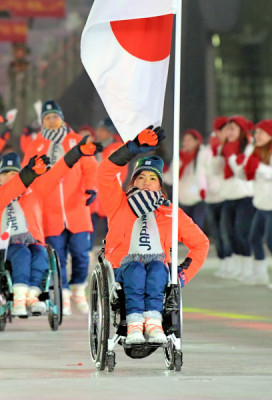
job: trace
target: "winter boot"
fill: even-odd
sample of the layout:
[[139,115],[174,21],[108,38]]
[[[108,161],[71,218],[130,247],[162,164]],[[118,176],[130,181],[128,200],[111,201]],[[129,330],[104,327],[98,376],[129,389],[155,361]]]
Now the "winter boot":
[[219,259],[219,267],[214,274],[214,276],[219,277],[224,277],[226,273],[226,263],[225,259]]
[[127,323],[127,333],[126,344],[140,344],[145,342],[145,339],[143,335],[143,328],[144,318],[142,314],[136,313],[132,313],[126,317]]
[[251,256],[242,256],[241,263],[241,273],[239,277],[238,278],[239,281],[243,283],[247,283],[245,282],[252,276],[253,270],[253,260]]
[[77,309],[83,314],[88,314],[89,310],[88,302],[86,296],[86,286],[88,286],[84,283],[85,284],[76,284],[70,285],[72,292],[72,298],[75,304]]
[[68,289],[64,288],[62,291],[63,303],[63,315],[66,316],[70,315],[72,314],[71,307],[71,300],[70,302],[71,296],[71,291]]
[[30,287],[27,295],[27,299],[26,304],[27,306],[34,315],[42,315],[46,313],[46,305],[42,300],[41,302],[38,298],[41,293],[41,289],[37,287]]
[[267,261],[265,260],[254,260],[253,265],[253,271],[252,275],[245,278],[244,277],[243,283],[250,285],[268,285],[269,283],[269,277],[267,269]]
[[225,260],[225,272],[223,276],[222,276],[223,278],[232,279],[236,277],[237,275],[237,268],[240,271],[239,259],[233,256],[231,257],[226,257]]
[[167,339],[162,327],[162,317],[160,313],[156,311],[149,311],[144,313],[145,319],[145,338],[146,338],[148,342],[155,343],[167,343]]
[[15,316],[24,317],[28,317],[28,314],[26,308],[26,297],[28,290],[28,286],[24,284],[14,284],[13,287],[13,302],[12,315]]

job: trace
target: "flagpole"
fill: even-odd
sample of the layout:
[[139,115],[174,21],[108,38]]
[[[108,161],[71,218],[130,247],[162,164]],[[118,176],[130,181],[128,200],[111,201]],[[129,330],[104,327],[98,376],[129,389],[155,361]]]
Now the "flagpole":
[[181,45],[182,23],[182,0],[177,0],[176,24],[175,35],[175,61],[174,84],[174,124],[173,147],[173,177],[172,208],[172,213],[173,216],[172,221],[172,284],[177,284],[178,262],[178,215],[179,183],[179,158],[180,114],[180,97],[181,75]]

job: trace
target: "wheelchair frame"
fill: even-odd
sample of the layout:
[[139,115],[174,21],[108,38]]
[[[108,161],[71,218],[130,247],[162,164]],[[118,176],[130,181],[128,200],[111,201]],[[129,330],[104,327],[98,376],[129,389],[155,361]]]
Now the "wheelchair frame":
[[[98,263],[90,278],[89,287],[89,342],[91,359],[95,364],[97,369],[101,371],[107,368],[110,373],[114,370],[116,362],[114,349],[117,344],[122,345],[126,354],[132,358],[143,358],[148,356],[154,352],[160,346],[163,350],[166,367],[170,370],[180,371],[183,363],[182,342],[182,302],[181,287],[179,282],[175,285],[169,283],[167,287],[164,299],[163,321],[162,322],[164,330],[168,340],[167,344],[148,343],[127,345],[126,340],[127,330],[126,326],[125,297],[121,284],[115,281],[115,277],[113,269],[104,256],[105,249],[103,247],[98,254]],[[115,332],[110,338],[110,322]]]
[[[49,245],[45,245],[48,255],[49,262],[48,267],[42,282],[42,292],[39,297],[40,302],[45,300],[49,324],[53,331],[57,331],[62,322],[62,291],[61,272],[59,260],[56,251]],[[6,250],[0,250],[0,331],[4,331],[6,326],[7,321],[11,323],[13,318],[12,314],[13,300],[13,292],[11,275],[5,260],[5,254]],[[27,317],[35,314],[29,313]]]

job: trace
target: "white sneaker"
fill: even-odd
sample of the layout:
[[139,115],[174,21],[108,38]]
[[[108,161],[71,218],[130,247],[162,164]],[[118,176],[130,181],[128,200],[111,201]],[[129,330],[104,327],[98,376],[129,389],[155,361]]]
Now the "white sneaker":
[[241,273],[238,279],[241,283],[247,283],[248,279],[249,280],[253,273],[253,261],[252,257],[248,256],[242,256],[241,261],[242,264]]
[[71,307],[71,291],[68,289],[64,289],[62,290],[63,304],[63,308],[62,312],[64,316],[68,316],[72,314]]
[[253,271],[251,275],[243,280],[243,283],[250,285],[268,285],[269,283],[269,277],[267,269],[267,261],[265,260],[254,260],[253,267]]
[[46,304],[38,299],[38,297],[41,293],[41,290],[37,287],[31,287],[28,292],[26,304],[32,314],[38,314],[42,315],[46,313]]
[[214,274],[214,276],[219,277],[224,277],[226,273],[226,264],[225,259],[219,259],[219,267]]
[[126,344],[140,344],[145,342],[145,339],[143,335],[143,322],[136,321],[134,322],[129,322],[127,325],[127,333]]
[[88,302],[86,296],[86,286],[88,286],[84,283],[85,284],[76,284],[70,285],[72,292],[72,299],[74,302],[77,309],[83,314],[88,314],[89,310]]
[[16,284],[14,285],[13,286],[13,302],[12,315],[14,316],[23,317],[27,317],[28,315],[26,307],[26,297],[28,290],[28,286],[24,284]]
[[148,316],[145,320],[145,336],[148,342],[155,343],[167,343],[167,339],[162,327],[162,323],[160,319],[154,318],[148,318]]

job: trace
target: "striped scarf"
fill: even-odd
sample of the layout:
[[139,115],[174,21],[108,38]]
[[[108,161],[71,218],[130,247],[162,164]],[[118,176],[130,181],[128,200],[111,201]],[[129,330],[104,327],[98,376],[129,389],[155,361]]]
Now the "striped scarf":
[[162,205],[168,206],[170,205],[170,201],[166,199],[163,195],[161,191],[157,191],[141,190],[134,186],[130,186],[127,191],[126,194],[128,201],[129,206],[135,215],[139,218],[149,213],[153,212]]
[[42,126],[41,133],[44,138],[49,140],[55,143],[62,143],[62,142],[66,135],[70,130],[67,126],[63,123],[59,129],[48,129]]
[[60,128],[55,130],[51,129],[42,128],[41,133],[44,138],[50,140],[50,145],[47,154],[51,161],[51,165],[53,165],[65,154],[64,149],[62,145],[62,143],[67,134],[70,130],[69,126],[68,128],[63,122],[63,124]]

